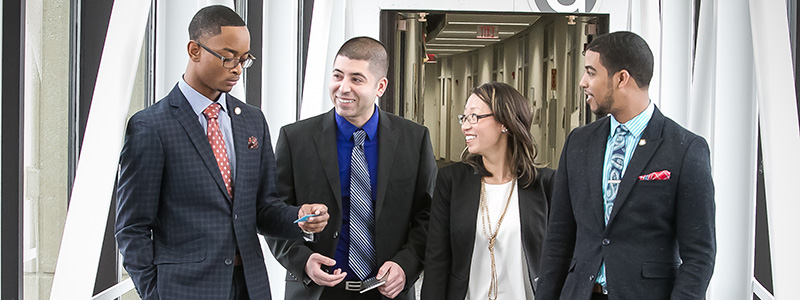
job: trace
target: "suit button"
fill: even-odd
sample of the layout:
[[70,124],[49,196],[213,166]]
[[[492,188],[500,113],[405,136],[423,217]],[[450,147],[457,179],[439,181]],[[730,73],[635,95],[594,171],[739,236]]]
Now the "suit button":
[[339,237],[339,233],[337,230],[335,233],[334,231],[333,238],[336,239]]
[[224,263],[226,264],[224,265],[230,265],[232,264],[232,260],[230,259],[225,259]]
[[602,245],[606,246],[610,244],[610,240],[608,239],[603,239],[601,242]]
[[235,220],[238,219],[238,214],[234,214],[233,217]]
[[589,278],[590,281],[594,281],[595,279],[595,275],[590,275]]

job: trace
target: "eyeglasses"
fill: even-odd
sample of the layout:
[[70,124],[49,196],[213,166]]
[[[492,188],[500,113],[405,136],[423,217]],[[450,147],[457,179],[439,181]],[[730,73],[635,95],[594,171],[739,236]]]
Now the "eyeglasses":
[[462,115],[458,115],[458,118],[459,124],[463,124],[465,120],[471,124],[477,124],[480,119],[486,118],[494,115],[492,113],[480,115],[479,115],[472,113],[474,114]]
[[237,65],[241,64],[243,69],[249,68],[253,63],[256,58],[251,54],[247,54],[247,58],[242,58],[232,57],[234,58],[225,57],[210,49],[201,43],[197,42],[197,44],[210,53],[216,57],[222,60],[223,67],[228,69],[232,69],[237,67]]

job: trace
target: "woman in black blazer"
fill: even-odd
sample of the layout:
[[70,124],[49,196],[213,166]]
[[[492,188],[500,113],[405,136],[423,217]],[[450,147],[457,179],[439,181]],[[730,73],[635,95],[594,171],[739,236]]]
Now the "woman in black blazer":
[[537,148],[530,132],[531,116],[527,100],[515,89],[503,83],[486,83],[475,89],[466,102],[464,114],[458,117],[467,145],[461,157],[462,162],[452,164],[439,170],[431,211],[425,263],[424,279],[421,294],[422,300],[521,299],[533,299],[533,290],[537,277],[543,238],[546,228],[554,170],[536,167]]

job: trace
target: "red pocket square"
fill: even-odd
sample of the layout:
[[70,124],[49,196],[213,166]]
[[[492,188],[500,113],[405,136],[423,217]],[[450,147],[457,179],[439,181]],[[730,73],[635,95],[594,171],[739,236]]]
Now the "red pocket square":
[[661,171],[653,172],[649,174],[639,176],[639,180],[666,180],[670,179],[671,172],[667,170],[663,170]]
[[258,147],[258,141],[256,137],[252,136],[248,139],[248,149],[257,149]]

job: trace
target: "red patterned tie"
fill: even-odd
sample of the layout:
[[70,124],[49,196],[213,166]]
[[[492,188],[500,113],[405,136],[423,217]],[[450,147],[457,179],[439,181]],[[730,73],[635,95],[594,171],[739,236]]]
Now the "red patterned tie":
[[207,130],[207,137],[212,148],[225,185],[229,195],[233,198],[232,184],[230,167],[226,146],[219,127],[218,118],[221,107],[218,103],[212,103],[202,112],[208,121]]

